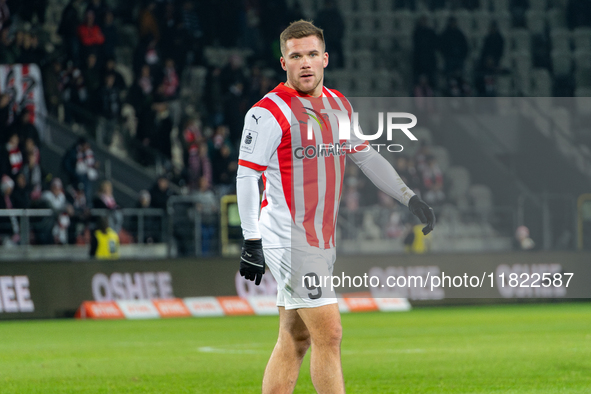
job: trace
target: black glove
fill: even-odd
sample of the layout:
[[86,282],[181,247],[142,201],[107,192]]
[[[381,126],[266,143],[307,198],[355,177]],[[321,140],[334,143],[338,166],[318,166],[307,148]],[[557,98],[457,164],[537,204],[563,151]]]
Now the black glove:
[[416,195],[409,200],[408,206],[411,213],[418,217],[421,222],[428,224],[422,230],[423,234],[426,235],[432,231],[434,227],[436,220],[433,209],[430,207],[422,200]]
[[262,240],[244,240],[242,249],[240,265],[240,275],[244,277],[248,280],[255,281],[255,285],[260,285],[266,266],[262,246]]

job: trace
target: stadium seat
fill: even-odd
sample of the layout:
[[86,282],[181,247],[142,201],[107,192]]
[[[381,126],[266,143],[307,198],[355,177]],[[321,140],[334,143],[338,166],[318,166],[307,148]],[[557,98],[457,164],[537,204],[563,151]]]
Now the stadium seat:
[[348,13],[353,12],[353,1],[355,0],[339,0],[336,4],[339,9],[342,13]]
[[377,9],[380,14],[389,13],[393,11],[394,10],[393,6],[395,1],[391,0],[377,0]]
[[449,10],[445,9],[440,9],[442,10],[438,10],[433,13],[433,26],[435,30],[438,34],[442,32],[445,27],[447,23],[447,21],[450,16],[451,15]]
[[432,134],[430,130],[424,127],[414,127],[412,130],[413,135],[415,135],[415,136],[419,142],[425,142],[429,145],[433,145],[433,139]]
[[572,55],[570,51],[560,50],[552,50],[551,55],[553,72],[554,76],[561,76],[570,74],[572,69]]
[[133,54],[132,49],[131,47],[123,46],[119,46],[115,47],[115,55],[116,63],[131,66],[133,62]]
[[564,28],[566,25],[566,20],[564,10],[556,7],[551,9],[546,13],[547,21],[549,25],[550,29],[560,28]]
[[474,31],[478,36],[483,37],[488,33],[490,25],[492,19],[490,13],[486,11],[477,11],[472,13],[474,26]]
[[445,173],[447,178],[449,181],[448,195],[451,200],[456,201],[461,198],[466,196],[468,189],[470,185],[470,175],[468,171],[465,167],[459,166],[450,166]]
[[124,64],[116,64],[115,66],[115,70],[120,73],[124,80],[126,85],[129,87],[132,85],[133,81],[133,73],[132,68]]
[[510,0],[493,0],[492,3],[496,12],[508,12],[509,10],[509,6]]
[[590,51],[591,49],[591,28],[576,28],[573,32],[573,39],[575,50],[579,50]]
[[[575,96],[578,97],[591,97],[591,88],[585,87],[587,88],[577,88],[575,91]],[[591,111],[591,103],[588,104],[590,104],[588,108],[583,108],[583,109]]]
[[383,12],[379,17],[379,34],[383,37],[392,37],[397,32],[395,14],[391,13]]
[[532,96],[543,97],[548,97],[552,96],[552,81],[551,76],[548,70],[544,68],[539,68],[532,70]]
[[474,29],[472,16],[471,12],[465,9],[461,9],[454,12],[454,16],[455,16],[458,22],[458,26],[461,31],[466,35],[471,34]]
[[528,10],[526,13],[527,26],[531,33],[536,34],[543,34],[545,30],[546,21],[545,20],[545,15],[543,11],[533,10]]
[[394,23],[395,27],[398,32],[405,34],[412,35],[416,22],[416,16],[411,12],[407,10],[399,10],[393,13]]
[[510,13],[505,11],[506,12],[496,12],[493,17],[493,19],[497,21],[501,34],[506,34],[511,30],[512,26],[512,18]]
[[569,30],[564,28],[555,28],[550,31],[550,36],[552,48],[554,50],[570,50],[571,46],[571,34]]
[[514,52],[520,52],[524,51],[529,52],[531,51],[531,34],[529,30],[522,28],[517,29],[512,29],[509,36],[511,44],[511,47]]
[[372,12],[376,11],[374,7],[376,5],[374,0],[357,0],[357,8],[359,12],[370,13],[374,13]]
[[575,68],[575,81],[577,87],[591,87],[591,50],[578,50],[574,52]]
[[512,96],[513,94],[513,90],[512,77],[509,75],[499,75],[497,78],[497,95],[500,97],[505,97]]
[[490,188],[485,185],[476,184],[469,187],[468,194],[471,200],[474,207],[478,212],[486,215],[490,213],[493,207],[492,192]]
[[530,95],[531,91],[531,79],[530,81],[531,73],[531,51],[521,51],[512,53],[514,75],[515,79],[515,86],[518,90],[520,92],[525,95]]
[[529,2],[529,4],[530,10],[538,12],[542,12],[542,13],[546,11],[548,6],[547,1],[548,0],[537,0]]
[[450,162],[448,150],[442,146],[432,146],[430,149],[431,154],[434,156],[440,168],[444,174],[448,170],[450,166]]

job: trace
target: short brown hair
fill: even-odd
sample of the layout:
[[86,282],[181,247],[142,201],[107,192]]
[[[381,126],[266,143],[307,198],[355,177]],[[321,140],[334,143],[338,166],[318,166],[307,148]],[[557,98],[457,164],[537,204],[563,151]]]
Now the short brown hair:
[[298,39],[310,36],[316,36],[324,46],[324,39],[323,30],[315,26],[312,22],[303,20],[293,21],[281,34],[280,37],[280,42],[281,52],[284,53],[286,48],[286,42],[291,39]]

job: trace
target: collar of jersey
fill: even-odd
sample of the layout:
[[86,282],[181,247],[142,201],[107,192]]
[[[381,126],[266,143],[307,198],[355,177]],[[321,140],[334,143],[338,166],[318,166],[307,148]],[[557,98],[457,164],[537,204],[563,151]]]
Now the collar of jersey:
[[[294,89],[291,88],[286,86],[284,82],[280,82],[274,90],[280,90],[288,93],[291,95],[293,95],[301,97],[314,97],[312,96],[307,94],[303,94]],[[320,97],[326,97],[325,89],[326,89],[323,85],[322,92],[322,96]]]

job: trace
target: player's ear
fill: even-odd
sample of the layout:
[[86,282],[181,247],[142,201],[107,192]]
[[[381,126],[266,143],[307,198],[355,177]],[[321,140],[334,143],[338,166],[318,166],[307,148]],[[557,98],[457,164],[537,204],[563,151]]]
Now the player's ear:
[[324,52],[323,68],[324,67],[325,69],[328,65],[329,61],[329,56],[328,52]]
[[284,71],[288,71],[287,70],[285,63],[285,59],[282,57],[280,57],[280,62],[281,66]]

